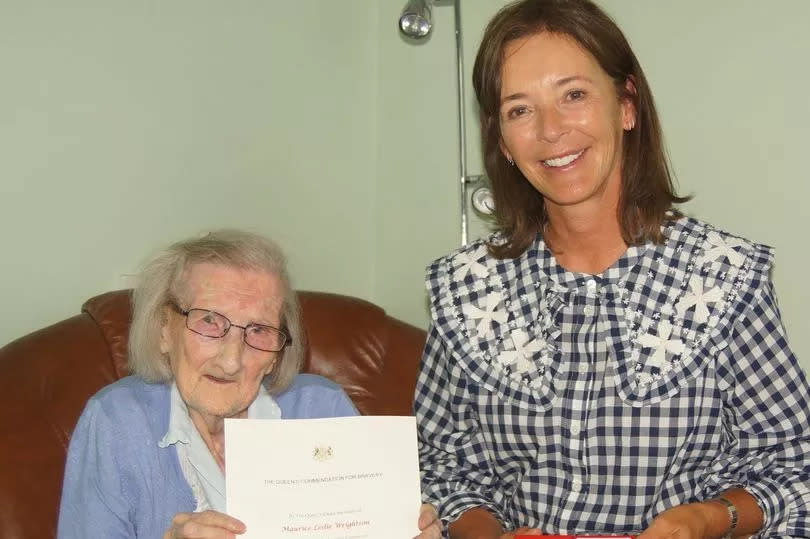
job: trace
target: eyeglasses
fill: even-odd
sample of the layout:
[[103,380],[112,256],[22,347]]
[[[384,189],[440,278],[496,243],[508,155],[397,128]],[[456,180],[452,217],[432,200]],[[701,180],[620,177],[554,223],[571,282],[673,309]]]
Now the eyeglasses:
[[222,338],[227,334],[231,327],[236,327],[243,330],[243,340],[249,346],[260,351],[273,352],[278,352],[291,342],[290,337],[283,331],[272,326],[252,323],[245,326],[240,326],[232,323],[228,318],[221,314],[211,310],[194,308],[185,311],[175,303],[171,303],[172,307],[180,314],[186,317],[186,326],[190,331],[206,337],[215,338]]

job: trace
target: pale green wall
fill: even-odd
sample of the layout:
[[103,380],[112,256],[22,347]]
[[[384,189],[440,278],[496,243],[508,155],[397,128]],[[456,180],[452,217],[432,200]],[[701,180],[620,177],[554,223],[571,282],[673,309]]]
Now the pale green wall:
[[[458,245],[457,152],[453,11],[448,5],[435,8],[436,29],[428,42],[417,46],[401,40],[395,23],[404,0],[321,0],[226,2],[211,0],[170,0],[158,3],[88,0],[71,2],[0,0],[0,148],[0,226],[5,231],[0,290],[5,305],[0,343],[70,315],[92,294],[128,284],[124,278],[155,245],[207,228],[226,225],[247,227],[275,236],[287,248],[298,287],[354,294],[377,302],[393,314],[423,327],[427,322],[422,276],[425,264]],[[810,106],[804,96],[810,77],[803,58],[810,54],[810,38],[802,24],[810,18],[810,1],[603,0],[634,45],[655,91],[681,190],[697,195],[687,210],[722,227],[777,248],[776,281],[791,341],[806,368],[810,363],[810,328],[801,306],[810,303],[810,288],[803,271],[810,266],[804,234],[809,194],[800,146],[810,139]],[[483,25],[504,0],[462,0],[467,80]],[[481,173],[472,90],[467,86],[469,173]],[[473,237],[485,230],[480,221],[472,222]]]
[[0,0],[0,228],[3,232],[0,343],[77,313],[83,300],[96,293],[128,285],[122,275],[131,273],[150,250],[167,242],[211,227],[244,226],[276,237],[288,250],[297,286],[371,297],[374,268],[374,196],[376,125],[376,0],[337,2],[318,0],[225,2],[217,0],[121,1],[101,0]]

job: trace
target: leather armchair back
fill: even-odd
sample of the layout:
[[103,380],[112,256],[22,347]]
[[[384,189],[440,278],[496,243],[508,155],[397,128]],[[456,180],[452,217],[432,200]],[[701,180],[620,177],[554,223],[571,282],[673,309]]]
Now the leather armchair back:
[[[72,430],[88,398],[102,387],[127,375],[126,356],[130,310],[129,291],[123,290],[99,295],[85,302],[80,314],[21,338],[0,349],[0,487],[0,537],[10,539],[55,538],[59,499],[66,452]],[[410,415],[417,370],[425,338],[424,331],[388,316],[382,309],[366,301],[340,295],[315,292],[299,292],[308,345],[304,371],[322,375],[340,384],[363,415]]]

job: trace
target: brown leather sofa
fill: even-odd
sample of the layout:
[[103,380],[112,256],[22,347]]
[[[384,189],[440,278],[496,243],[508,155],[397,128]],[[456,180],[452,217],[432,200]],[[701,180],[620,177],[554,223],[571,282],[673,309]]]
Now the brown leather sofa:
[[[55,536],[58,508],[65,455],[72,430],[88,398],[103,386],[127,375],[126,354],[130,307],[128,291],[115,291],[92,298],[83,305],[81,314],[21,338],[0,349],[0,539],[47,538]],[[375,415],[410,415],[416,373],[425,338],[425,332],[388,316],[376,305],[354,298],[326,293],[300,292],[300,298],[309,345],[304,371],[325,376],[342,385],[361,413]]]

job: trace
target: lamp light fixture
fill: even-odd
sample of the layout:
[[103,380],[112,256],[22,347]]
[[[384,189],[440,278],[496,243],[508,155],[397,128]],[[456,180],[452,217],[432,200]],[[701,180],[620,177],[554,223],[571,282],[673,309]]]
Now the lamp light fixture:
[[432,6],[430,0],[409,0],[402,12],[399,21],[399,27],[401,32],[410,38],[419,39],[426,37],[432,31]]

